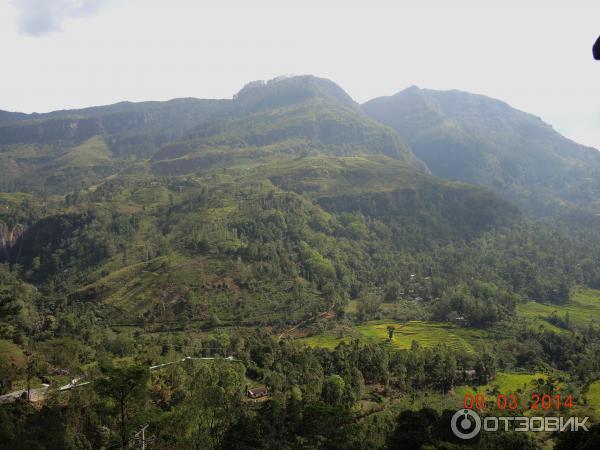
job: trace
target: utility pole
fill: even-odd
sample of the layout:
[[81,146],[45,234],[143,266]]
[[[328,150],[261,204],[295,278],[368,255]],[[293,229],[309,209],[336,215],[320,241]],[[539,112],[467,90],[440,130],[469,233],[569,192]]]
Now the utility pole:
[[141,428],[143,429],[141,430],[142,436],[142,450],[145,450],[146,446],[145,437],[145,430],[148,426],[148,424]]
[[147,424],[143,426],[140,431],[139,431],[134,435],[134,439],[139,439],[141,434],[141,438],[142,450],[146,450],[146,446],[145,431],[149,426],[149,424]]

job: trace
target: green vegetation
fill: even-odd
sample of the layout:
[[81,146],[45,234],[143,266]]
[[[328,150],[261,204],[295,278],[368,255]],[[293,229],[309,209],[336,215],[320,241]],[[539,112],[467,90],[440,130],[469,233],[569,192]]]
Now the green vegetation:
[[517,312],[520,317],[529,318],[533,318],[543,325],[554,331],[558,331],[556,323],[568,328],[572,326],[583,327],[600,324],[600,290],[596,289],[575,289],[571,295],[571,300],[565,305],[545,304],[537,302],[529,302],[517,305]]
[[54,161],[59,168],[82,168],[88,166],[95,166],[110,162],[111,158],[110,150],[108,148],[104,140],[100,136],[96,136],[86,141],[82,144],[71,149],[70,149]]
[[[456,395],[466,389],[515,389],[537,382],[536,389],[563,386],[579,398],[587,392],[592,404],[600,371],[600,328],[598,324],[600,277],[600,229],[588,215],[534,221],[530,210],[519,210],[509,202],[515,191],[498,188],[505,199],[480,186],[435,178],[395,131],[369,118],[336,84],[313,77],[295,77],[247,85],[234,99],[221,101],[181,100],[118,105],[21,117],[0,125],[0,395],[28,387],[36,406],[9,396],[0,407],[0,448],[112,448],[134,446],[130,436],[147,423],[157,448],[337,448],[373,449],[414,443],[449,448],[456,444],[447,434],[450,409],[460,405]],[[494,442],[481,439],[480,448],[532,448],[532,443],[501,432]],[[567,201],[571,207],[587,196],[574,181]],[[257,399],[243,397],[248,388],[266,386],[269,395]],[[539,206],[547,210],[548,186],[540,181]],[[86,383],[72,389],[57,390],[74,380]],[[443,120],[447,132],[459,126]],[[520,177],[511,186],[525,189]],[[495,147],[504,140],[489,139]]]
[[580,145],[562,136],[537,117],[512,108],[504,102],[479,95],[458,91],[438,91],[418,88],[413,86],[392,96],[373,99],[363,105],[363,109],[373,118],[391,126],[408,141],[417,156],[424,161],[434,174],[449,179],[456,179],[488,187],[511,201],[520,205],[536,215],[557,215],[570,216],[585,211],[591,217],[600,211],[600,189],[597,183],[597,175],[600,170],[600,154],[594,149]]
[[[315,347],[334,348],[341,342],[348,342],[355,338],[364,343],[387,343],[396,349],[409,349],[414,341],[425,347],[433,347],[442,343],[455,350],[473,352],[473,345],[480,341],[485,334],[476,330],[465,330],[452,325],[443,323],[412,321],[404,323],[396,321],[383,320],[381,321],[373,321],[358,325],[353,328],[354,332],[350,335],[339,337],[326,333],[302,339],[307,344]],[[393,339],[389,340],[387,329],[390,325],[394,327]]]
[[333,349],[341,343],[348,343],[352,341],[352,336],[337,337],[332,334],[326,333],[322,333],[322,334],[300,339],[301,342],[303,342],[312,347],[331,349]]
[[2,339],[0,339],[0,357],[2,361],[19,366],[23,366],[25,359],[22,349],[17,345],[12,342]]
[[600,416],[600,380],[591,384],[587,393],[586,394],[589,406],[594,409],[597,415]]
[[467,392],[476,393],[480,392],[485,393],[495,392],[504,394],[517,393],[525,393],[530,391],[536,387],[539,380],[545,380],[549,377],[541,372],[531,374],[525,373],[512,373],[498,372],[494,378],[484,385],[478,386],[465,386],[460,388],[455,391],[458,396],[462,398]]

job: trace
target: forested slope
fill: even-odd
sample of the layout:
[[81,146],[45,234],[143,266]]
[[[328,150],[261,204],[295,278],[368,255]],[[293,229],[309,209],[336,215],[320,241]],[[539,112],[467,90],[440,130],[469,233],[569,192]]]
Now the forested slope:
[[[369,117],[340,87],[328,80],[305,76],[250,83],[231,99],[130,103],[33,115],[0,113],[0,393],[18,392],[0,408],[0,448],[94,448],[127,446],[134,431],[147,422],[162,448],[395,448],[406,443],[459,446],[448,433],[449,409],[463,407],[458,393],[473,384],[491,392],[498,371],[498,380],[526,379],[522,394],[536,390],[569,392],[586,415],[588,386],[600,376],[597,304],[600,285],[600,234],[594,225],[594,186],[584,174],[594,175],[594,155],[583,163],[579,147],[558,148],[545,169],[536,167],[552,134],[533,119],[477,96],[466,109],[441,95],[415,92],[427,107],[384,106],[382,120],[402,133]],[[480,448],[534,448],[533,438],[509,433],[481,437]],[[572,191],[542,175],[556,166],[569,173]],[[30,385],[46,395],[37,407],[16,399]],[[517,171],[509,184],[502,155],[532,174],[528,182]],[[505,147],[505,136],[532,143],[531,161],[516,147]],[[584,214],[568,221],[548,219],[561,206]],[[242,397],[253,386],[267,386],[270,395],[257,401]],[[532,213],[538,206],[548,220],[536,221]],[[73,379],[86,383],[73,389]]]
[[514,109],[502,101],[461,91],[438,91],[411,87],[392,96],[376,98],[365,103],[362,108],[373,118],[391,126],[408,141],[418,157],[423,160],[435,175],[485,186],[497,192],[513,203],[521,206],[537,216],[568,214],[578,209],[598,215],[600,192],[600,151],[580,145],[562,136],[536,116]]

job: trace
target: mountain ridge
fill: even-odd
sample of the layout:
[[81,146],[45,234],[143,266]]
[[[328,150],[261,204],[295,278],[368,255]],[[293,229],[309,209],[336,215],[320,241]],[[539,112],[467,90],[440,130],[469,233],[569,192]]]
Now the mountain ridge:
[[[391,96],[375,98],[360,106],[334,81],[308,75],[249,82],[229,99],[176,98],[168,101],[120,102],[115,104],[29,115],[0,111],[0,182],[5,186],[24,185],[31,189],[46,181],[47,161],[74,153],[68,149],[83,148],[86,141],[100,136],[109,148],[114,169],[105,168],[91,177],[92,184],[130,159],[147,160],[155,174],[180,174],[221,164],[225,168],[235,157],[259,159],[274,153],[292,155],[318,153],[337,155],[379,153],[403,160],[417,170],[430,170],[434,175],[487,187],[536,215],[561,214],[561,210],[600,212],[599,152],[563,137],[537,116],[517,110],[501,100],[457,90],[439,91],[412,86]],[[74,174],[61,174],[56,180],[72,179]],[[67,186],[57,188],[63,193]]]
[[455,179],[488,187],[523,207],[544,215],[546,210],[557,212],[560,208],[585,209],[594,212],[600,211],[600,204],[597,199],[600,193],[600,153],[594,148],[583,146],[561,135],[537,116],[517,110],[505,102],[485,96],[456,90],[440,91],[411,87],[392,96],[376,98],[363,104],[363,109],[373,118],[389,125],[408,141],[418,157],[423,160],[434,174],[449,179]]

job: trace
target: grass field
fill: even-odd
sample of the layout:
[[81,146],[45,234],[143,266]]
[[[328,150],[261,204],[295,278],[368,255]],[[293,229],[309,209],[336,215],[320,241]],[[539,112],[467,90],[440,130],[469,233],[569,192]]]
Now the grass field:
[[334,348],[343,341],[347,342],[356,338],[365,343],[388,343],[387,326],[395,327],[393,339],[389,344],[397,349],[407,349],[411,347],[413,341],[418,341],[422,347],[432,347],[438,344],[443,343],[454,349],[472,352],[476,344],[492,338],[484,331],[467,329],[444,323],[413,321],[404,323],[392,320],[381,320],[368,322],[354,327],[354,334],[341,337],[328,333],[301,339],[307,344],[315,347]]
[[525,392],[534,388],[534,381],[541,379],[547,380],[547,375],[539,372],[531,374],[525,373],[516,373],[498,372],[495,378],[485,385],[473,387],[469,386],[461,386],[456,388],[455,391],[458,396],[463,397],[467,392],[478,393],[487,393],[492,391],[495,389],[502,394],[507,394],[521,392]]
[[347,307],[346,305],[345,312],[348,314],[356,314],[358,310],[358,301],[356,300],[352,300],[350,301],[349,301]]
[[597,382],[592,383],[587,394],[588,403],[590,407],[594,410],[600,418],[600,381],[595,381]]
[[10,363],[14,363],[16,366],[21,367],[25,364],[25,357],[21,349],[17,345],[12,342],[5,340],[0,340],[0,361],[2,361]]
[[577,288],[572,293],[572,298],[570,302],[564,305],[544,304],[536,302],[531,302],[517,305],[517,313],[519,317],[530,319],[535,322],[551,330],[558,332],[562,330],[552,324],[546,319],[554,313],[563,320],[568,312],[570,320],[575,326],[585,326],[591,323],[600,324],[600,290]]
[[0,192],[0,204],[8,204],[12,203],[14,204],[18,204],[22,203],[26,201],[30,201],[34,198],[31,194],[19,192],[10,193],[6,192]]
[[394,321],[376,321],[361,325],[356,327],[362,341],[372,343],[387,342],[388,335],[387,328],[389,325],[395,327],[394,336],[390,343],[394,348],[401,349],[407,349],[411,347],[413,341],[418,341],[421,346],[428,347],[432,347],[443,342],[451,348],[473,351],[473,346],[469,343],[457,332],[457,328],[447,324],[412,321],[405,324]]
[[110,151],[103,138],[99,136],[96,136],[89,139],[80,145],[72,148],[58,158],[56,160],[57,165],[63,168],[84,167],[88,166],[91,167],[97,164],[108,163],[111,161],[111,156]]
[[343,342],[349,342],[354,338],[351,336],[338,337],[328,333],[324,333],[322,334],[305,338],[301,338],[300,341],[305,343],[312,347],[325,348],[330,349],[334,349],[338,345]]

